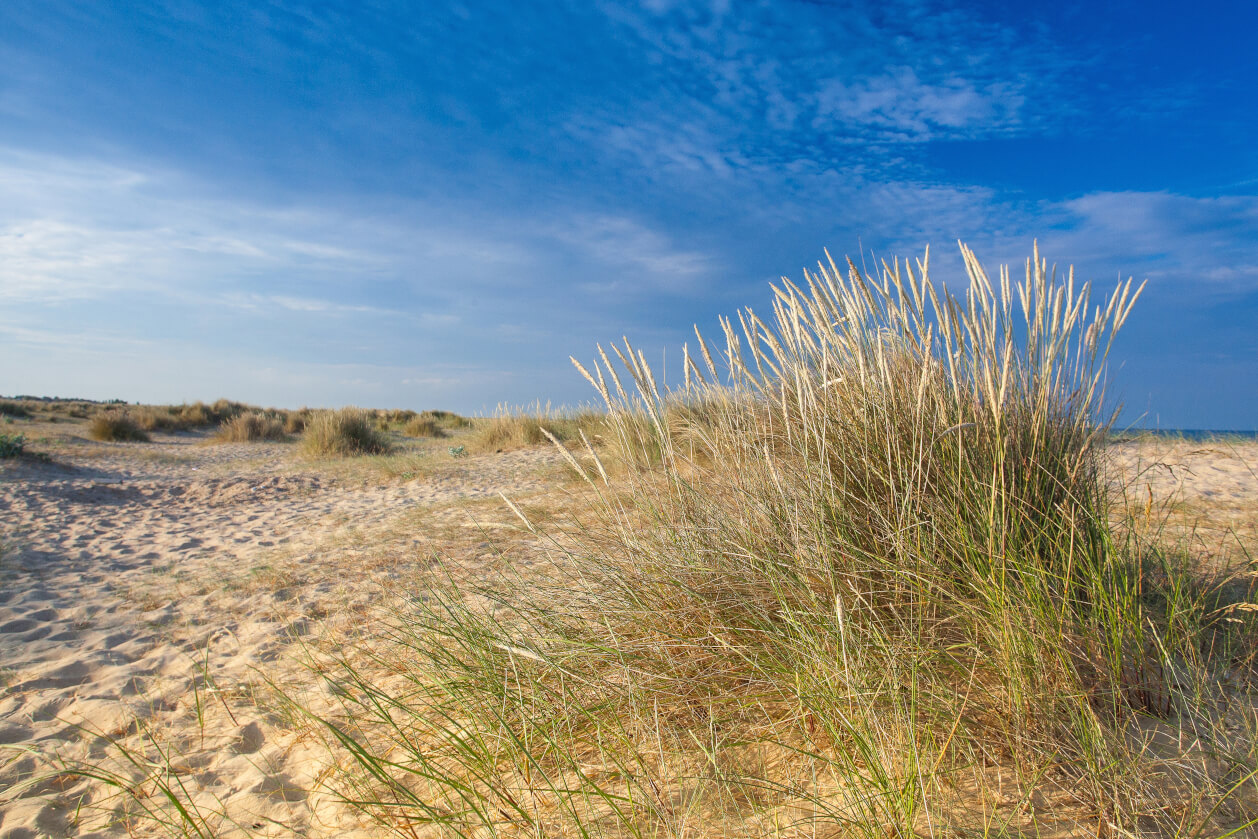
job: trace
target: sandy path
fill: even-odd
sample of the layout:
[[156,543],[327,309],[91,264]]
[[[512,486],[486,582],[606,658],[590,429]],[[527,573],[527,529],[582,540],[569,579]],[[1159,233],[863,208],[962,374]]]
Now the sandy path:
[[[291,642],[363,613],[380,597],[380,584],[421,573],[436,552],[470,564],[492,561],[493,552],[466,509],[503,491],[520,499],[544,489],[558,456],[543,449],[452,461],[442,447],[417,463],[435,462],[427,477],[404,479],[352,466],[320,466],[295,459],[291,444],[205,445],[192,436],[160,436],[151,444],[100,444],[63,438],[52,463],[8,461],[0,475],[0,512],[5,550],[0,566],[0,749],[0,811],[0,837],[129,835],[126,822],[110,824],[90,806],[102,804],[120,820],[123,802],[106,802],[106,789],[96,782],[66,775],[24,790],[19,783],[49,766],[48,758],[100,761],[114,754],[101,734],[144,746],[137,728],[149,727],[178,751],[200,801],[222,802],[257,835],[288,835],[276,823],[313,833],[301,754],[250,701],[250,689],[295,667],[283,653]],[[501,504],[482,504],[475,514],[500,530]]]

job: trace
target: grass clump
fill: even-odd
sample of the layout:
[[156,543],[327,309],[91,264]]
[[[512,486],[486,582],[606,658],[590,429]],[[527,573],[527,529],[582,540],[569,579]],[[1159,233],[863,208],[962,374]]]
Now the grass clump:
[[248,412],[239,415],[223,423],[215,434],[215,439],[221,442],[277,441],[286,439],[285,422],[280,418],[269,414],[257,412]]
[[310,408],[303,408],[299,410],[287,412],[284,416],[284,431],[289,434],[299,434],[304,431],[309,420],[313,413]]
[[0,399],[0,415],[20,419],[29,418],[33,415],[28,408],[20,402],[7,399]]
[[[886,266],[877,278],[830,264],[776,288],[771,320],[747,310],[722,322],[724,346],[683,347],[684,385],[669,393],[629,343],[581,370],[608,405],[599,450],[579,422],[571,432],[583,450],[563,453],[587,486],[588,505],[577,522],[547,530],[513,506],[532,537],[551,544],[550,569],[514,572],[416,595],[377,632],[319,665],[332,705],[289,707],[325,733],[338,794],[397,835],[641,837],[772,836],[1240,836],[1258,814],[1257,608],[1253,578],[1211,583],[1130,527],[1110,524],[1113,504],[1098,457],[1112,418],[1103,413],[1105,359],[1139,292],[1127,281],[1093,309],[1089,285],[1057,280],[1036,252],[1020,282],[1003,272],[994,284],[968,249],[961,249],[970,282],[962,298],[931,282],[927,263]],[[509,416],[487,426],[528,441],[533,424]]]
[[[608,402],[608,447],[630,465],[610,479],[594,449],[570,462],[589,484],[591,506],[581,526],[554,533],[553,572],[425,596],[366,652],[393,676],[385,680],[361,662],[341,661],[339,712],[319,716],[357,767],[341,777],[345,798],[403,833],[438,819],[452,835],[515,831],[546,836],[1011,835],[1218,835],[1242,828],[1255,812],[1258,722],[1228,690],[1228,679],[1254,684],[1253,584],[1231,593],[1228,606],[1187,582],[1186,571],[1108,522],[1112,504],[1099,468],[1098,448],[1111,423],[1102,413],[1105,359],[1140,290],[1123,283],[1094,310],[1088,286],[1057,280],[1036,252],[1023,281],[991,281],[971,252],[962,250],[971,283],[961,299],[931,283],[926,264],[885,266],[881,278],[827,264],[800,285],[783,281],[769,322],[749,310],[723,324],[723,350],[698,337],[696,356],[684,349],[685,387],[669,393],[629,344],[584,373]],[[530,436],[531,422],[495,417],[492,434]]]
[[334,411],[322,411],[313,414],[306,425],[302,440],[302,452],[313,457],[339,457],[369,454],[385,454],[392,450],[391,444],[375,425],[374,418],[366,411],[351,406]]
[[0,433],[0,458],[10,458],[19,457],[23,454],[25,445],[25,436],[21,434],[12,435]]
[[603,414],[595,411],[554,410],[535,406],[529,409],[513,410],[501,406],[494,416],[473,421],[474,429],[466,445],[469,451],[481,453],[506,451],[549,443],[548,434],[559,442],[577,441],[584,432],[589,439],[602,433]]
[[447,436],[445,431],[435,418],[428,416],[421,416],[417,415],[406,422],[402,432],[411,437],[432,438],[439,438]]
[[92,416],[88,425],[88,434],[93,440],[115,442],[147,442],[151,439],[148,434],[127,411],[103,411]]

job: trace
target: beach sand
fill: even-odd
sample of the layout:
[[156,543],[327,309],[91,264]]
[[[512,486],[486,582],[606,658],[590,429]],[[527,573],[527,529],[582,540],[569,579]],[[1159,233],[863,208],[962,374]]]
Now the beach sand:
[[[270,681],[319,689],[302,656],[307,647],[363,630],[393,593],[422,591],[429,576],[450,567],[473,576],[503,561],[498,548],[511,542],[515,558],[539,550],[497,493],[562,514],[564,480],[559,454],[543,448],[455,459],[446,450],[450,441],[433,441],[395,458],[321,463],[302,460],[291,443],[209,444],[202,435],[156,435],[150,444],[95,443],[85,439],[82,424],[23,424],[20,428],[47,457],[0,460],[0,837],[168,835],[169,830],[130,817],[136,806],[105,783],[56,769],[89,762],[140,778],[142,769],[128,766],[115,742],[140,755],[162,747],[176,773],[167,777],[207,812],[225,811],[215,835],[378,836],[320,788],[322,749],[265,699]],[[1149,438],[1110,446],[1107,467],[1132,503],[1210,561],[1242,560],[1258,543],[1258,442],[1189,442]],[[142,793],[161,798],[156,785]]]
[[178,779],[208,811],[224,809],[252,835],[355,835],[350,814],[316,812],[321,804],[306,793],[320,770],[298,736],[258,700],[268,681],[315,681],[296,655],[312,640],[355,631],[391,591],[421,589],[440,558],[470,574],[497,561],[496,545],[519,537],[520,527],[497,493],[524,501],[561,481],[558,454],[545,448],[454,459],[442,440],[394,458],[320,463],[301,460],[291,443],[210,444],[198,434],[156,435],[150,444],[95,443],[59,425],[21,428],[50,459],[1,460],[0,659],[0,837],[164,835],[169,830],[125,820],[128,805],[108,785],[64,772],[22,789],[23,780],[81,762],[110,766],[138,778],[109,740],[151,755],[156,747],[172,750]]

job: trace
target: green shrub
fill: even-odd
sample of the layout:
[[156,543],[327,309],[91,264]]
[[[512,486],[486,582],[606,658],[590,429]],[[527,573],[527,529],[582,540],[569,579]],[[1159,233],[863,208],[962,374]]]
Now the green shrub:
[[470,420],[456,413],[442,410],[425,410],[419,416],[433,419],[440,428],[451,430],[466,428],[472,424]]
[[100,441],[133,442],[146,442],[150,440],[149,436],[135,421],[127,412],[108,410],[92,416],[88,426],[88,433],[91,438]]
[[221,442],[247,442],[267,440],[273,441],[286,439],[284,424],[277,416],[251,411],[237,416],[224,422],[215,434],[215,439]]
[[386,454],[392,449],[391,445],[375,426],[372,416],[366,411],[351,406],[335,411],[324,411],[313,414],[306,426],[302,441],[302,449],[305,454],[315,457],[338,457],[368,454]]
[[386,412],[387,419],[391,424],[400,425],[404,425],[419,416],[416,411],[405,409],[396,409]]
[[0,458],[8,458],[17,457],[23,454],[25,441],[25,436],[20,434],[16,435],[0,434]]

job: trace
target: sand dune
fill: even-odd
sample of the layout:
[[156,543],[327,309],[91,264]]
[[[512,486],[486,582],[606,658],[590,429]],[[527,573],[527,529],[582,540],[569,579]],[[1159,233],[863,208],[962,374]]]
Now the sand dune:
[[[48,447],[53,461],[6,460],[0,478],[4,550],[0,577],[0,837],[164,835],[161,827],[131,819],[135,806],[100,781],[55,772],[58,766],[89,762],[141,778],[143,770],[127,766],[111,739],[139,752],[162,746],[193,803],[230,817],[218,823],[218,835],[374,836],[319,788],[320,751],[262,700],[267,680],[310,682],[297,642],[357,631],[391,588],[419,586],[438,554],[470,573],[495,561],[494,540],[520,537],[496,493],[526,499],[556,485],[559,458],[546,448],[455,460],[435,443],[412,472],[372,470],[371,462],[320,464],[299,460],[288,443],[208,445],[195,435],[159,435],[149,444],[101,444],[62,434]],[[1151,507],[1174,501],[1188,533],[1228,533],[1252,547],[1258,527],[1258,445],[1148,440],[1112,446],[1110,462],[1114,479]]]

